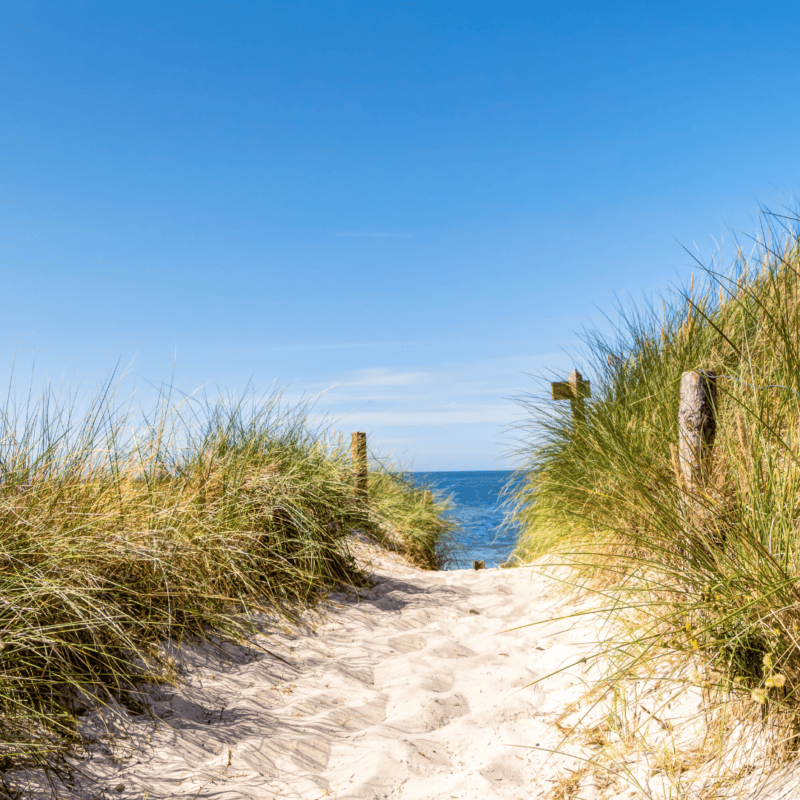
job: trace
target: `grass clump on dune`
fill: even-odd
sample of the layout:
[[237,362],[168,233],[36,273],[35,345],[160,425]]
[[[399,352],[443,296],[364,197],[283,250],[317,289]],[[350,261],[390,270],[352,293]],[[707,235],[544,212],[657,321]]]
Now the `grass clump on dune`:
[[173,399],[164,393],[153,416],[132,426],[132,415],[116,405],[110,383],[82,414],[73,401],[60,405],[50,392],[18,413],[10,398],[0,414],[0,771],[26,765],[58,768],[67,747],[77,739],[75,719],[82,706],[115,701],[136,709],[136,689],[143,681],[158,682],[174,678],[160,654],[160,643],[210,631],[238,638],[252,633],[248,611],[278,609],[287,615],[340,584],[361,585],[365,579],[348,551],[347,534],[354,527],[376,535],[389,526],[412,558],[425,567],[437,566],[437,538],[445,532],[438,508],[421,503],[418,490],[402,480],[371,472],[368,504],[355,493],[348,454],[321,431],[308,428],[305,405],[284,410],[278,393],[245,402],[226,397],[215,402]]
[[378,469],[370,473],[368,486],[370,508],[379,520],[391,520],[391,523],[379,522],[374,526],[378,540],[399,550],[417,565],[430,569],[442,569],[446,564],[459,563],[458,556],[463,549],[455,536],[457,529],[448,514],[452,510],[454,502],[451,495],[439,497],[424,485],[417,485],[404,471],[395,471],[391,466],[388,470]]
[[[613,680],[640,675],[643,665],[675,664],[674,675],[686,675],[686,663],[692,663],[697,685],[726,699],[729,712],[738,701],[739,719],[769,720],[771,752],[782,757],[795,754],[800,744],[800,241],[797,228],[784,225],[785,218],[773,217],[748,259],[739,251],[733,269],[703,268],[703,280],[657,304],[626,313],[613,337],[591,331],[585,336],[593,395],[586,403],[586,422],[573,422],[568,404],[522,399],[531,414],[525,429],[526,482],[515,498],[523,531],[516,557],[527,562],[546,552],[572,566],[575,584],[608,592],[616,606],[613,618],[630,626],[628,638],[615,650]],[[682,482],[677,462],[679,385],[682,372],[699,369],[718,374],[717,428],[712,471],[690,503],[681,502]]]

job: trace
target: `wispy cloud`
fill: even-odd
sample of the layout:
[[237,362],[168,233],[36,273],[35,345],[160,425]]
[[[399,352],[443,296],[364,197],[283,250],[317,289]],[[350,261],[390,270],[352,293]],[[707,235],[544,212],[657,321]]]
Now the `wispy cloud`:
[[427,384],[431,383],[441,378],[440,374],[429,372],[402,372],[384,368],[368,368],[357,371],[352,378],[337,382],[341,386],[405,386]]
[[405,347],[423,346],[427,348],[434,345],[455,344],[461,344],[459,340],[428,340],[406,341],[376,341],[372,340],[359,342],[321,343],[295,344],[291,345],[259,346],[235,348],[221,348],[208,351],[215,355],[242,354],[253,354],[269,352],[294,351],[311,351],[345,349]]
[[340,421],[347,420],[363,429],[375,426],[387,427],[404,426],[439,426],[473,424],[508,424],[520,418],[520,409],[512,404],[494,404],[466,408],[435,410],[425,410],[369,411],[364,409],[341,415]]
[[420,340],[421,341],[389,342],[379,342],[373,341],[345,343],[316,343],[310,344],[278,346],[267,349],[275,351],[290,350],[316,350],[339,349],[362,348],[389,347],[402,347],[424,345],[430,345],[430,341]]
[[347,231],[335,232],[336,237],[350,237],[373,238],[410,238],[412,234],[405,233],[383,232],[367,232]]
[[455,408],[460,404],[472,407],[484,406],[501,400],[516,405],[512,400],[537,387],[523,371],[538,362],[537,356],[505,356],[497,358],[464,362],[445,362],[432,369],[405,370],[388,367],[371,367],[354,370],[338,375],[331,375],[326,383],[306,385],[313,391],[326,390],[328,403],[343,411],[369,404],[377,404],[381,412],[395,407],[398,411],[414,409],[422,411],[434,411],[444,408]]

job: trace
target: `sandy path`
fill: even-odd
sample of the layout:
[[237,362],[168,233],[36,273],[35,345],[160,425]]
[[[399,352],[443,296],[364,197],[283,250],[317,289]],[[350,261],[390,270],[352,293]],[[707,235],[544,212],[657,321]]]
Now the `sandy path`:
[[545,679],[553,670],[578,661],[596,636],[592,617],[512,630],[508,629],[560,615],[566,610],[553,584],[525,569],[473,571],[424,572],[411,567],[396,556],[379,553],[370,568],[379,584],[357,596],[332,596],[322,616],[308,614],[303,628],[272,633],[259,642],[281,659],[248,648],[226,645],[226,658],[208,648],[183,648],[180,658],[187,671],[187,683],[179,689],[156,690],[146,698],[162,721],[154,723],[148,716],[126,717],[126,733],[113,748],[92,747],[77,764],[84,775],[68,793],[74,797],[169,798],[324,798],[368,800],[375,798],[466,798],[544,798],[559,770],[580,766],[573,757],[548,753],[562,740],[553,720],[583,690],[582,664]]
[[[226,644],[183,647],[177,655],[186,682],[179,687],[153,688],[141,697],[157,718],[119,710],[115,719],[106,714],[102,724],[113,727],[110,739],[96,714],[83,715],[82,729],[97,741],[77,759],[75,781],[58,787],[58,796],[75,800],[189,798],[246,799],[430,800],[551,797],[557,780],[581,767],[591,750],[563,740],[563,725],[575,725],[589,706],[564,717],[565,710],[596,676],[580,659],[595,648],[600,620],[591,611],[589,601],[564,600],[556,584],[530,569],[424,572],[357,536],[351,542],[357,558],[378,583],[370,590],[331,596],[326,604],[290,629],[280,618],[263,619],[265,634],[257,642],[261,649]],[[622,756],[639,785],[587,775],[566,794],[575,800],[667,800],[706,796],[702,780],[689,792],[689,772],[668,780],[652,761],[658,749],[648,745]],[[793,765],[773,777],[758,774],[759,751],[747,754],[754,770],[742,784],[728,787],[734,797],[764,800],[794,800],[800,796],[800,773]],[[671,723],[696,716],[699,691],[691,689],[671,709]],[[40,774],[15,775],[29,782],[19,797],[50,797]],[[636,715],[648,709],[637,700],[624,712]]]

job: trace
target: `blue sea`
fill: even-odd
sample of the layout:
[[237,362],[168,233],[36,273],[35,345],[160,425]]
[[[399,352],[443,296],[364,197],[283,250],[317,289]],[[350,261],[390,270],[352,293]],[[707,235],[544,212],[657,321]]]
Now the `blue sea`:
[[458,539],[463,548],[455,562],[447,564],[446,569],[458,569],[472,567],[472,560],[484,560],[486,568],[498,566],[508,558],[515,546],[519,528],[503,523],[508,510],[501,507],[503,487],[508,484],[514,473],[510,471],[441,471],[407,473],[407,477],[419,485],[431,489],[437,497],[452,495],[456,507],[449,514],[459,525],[461,529]]

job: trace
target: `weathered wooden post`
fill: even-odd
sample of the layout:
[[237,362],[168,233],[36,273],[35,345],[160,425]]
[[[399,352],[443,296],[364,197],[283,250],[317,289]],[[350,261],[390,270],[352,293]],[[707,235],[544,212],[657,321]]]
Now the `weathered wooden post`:
[[710,372],[698,370],[683,373],[680,381],[679,434],[678,453],[680,470],[683,481],[683,500],[685,505],[698,496],[698,491],[708,479],[712,466],[711,451],[717,428],[716,408],[717,402],[717,376]]
[[552,400],[571,400],[573,420],[577,423],[585,421],[585,408],[584,404],[585,398],[591,396],[590,381],[584,381],[582,375],[577,369],[573,369],[567,382],[551,382]]
[[355,481],[355,491],[357,496],[366,501],[367,497],[367,445],[365,432],[351,432],[351,460],[353,473]]

